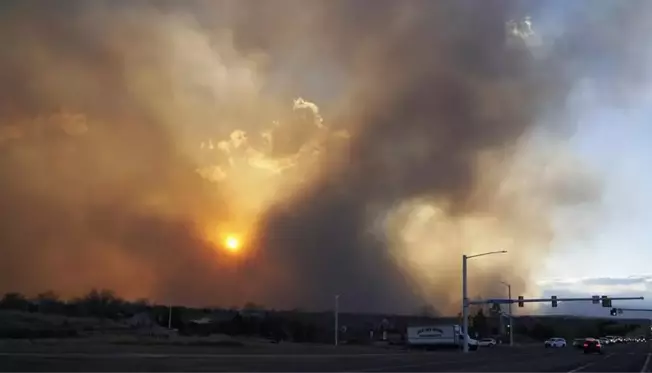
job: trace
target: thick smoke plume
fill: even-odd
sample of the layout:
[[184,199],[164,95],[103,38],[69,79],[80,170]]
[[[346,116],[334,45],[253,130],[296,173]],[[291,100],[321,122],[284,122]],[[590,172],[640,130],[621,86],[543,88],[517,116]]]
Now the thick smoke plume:
[[[598,102],[628,103],[646,82],[647,49],[636,47],[628,36],[647,32],[647,1],[581,2],[585,7],[559,19],[553,33],[538,32],[536,21],[545,6],[564,6],[551,2],[441,0],[437,1],[213,1],[199,2],[135,2],[63,1],[55,9],[36,2],[5,3],[0,16],[0,103],[0,165],[3,176],[0,194],[0,289],[32,293],[52,289],[68,297],[99,287],[114,289],[121,296],[198,305],[238,305],[250,300],[274,307],[327,308],[338,293],[345,309],[412,312],[426,302],[443,312],[455,312],[459,304],[461,254],[506,249],[509,253],[472,262],[470,290],[474,296],[497,296],[505,291],[499,281],[509,281],[516,292],[536,292],[530,285],[555,240],[571,238],[584,227],[558,223],[559,214],[576,223],[599,198],[599,183],[563,145],[578,112]],[[593,101],[569,105],[579,83],[592,83]],[[237,254],[223,249],[223,240],[237,234],[243,245]]]

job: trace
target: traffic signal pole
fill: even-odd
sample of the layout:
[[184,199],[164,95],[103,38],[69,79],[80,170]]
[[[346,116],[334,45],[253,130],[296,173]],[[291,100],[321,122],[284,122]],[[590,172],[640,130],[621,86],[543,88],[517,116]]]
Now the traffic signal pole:
[[468,323],[469,311],[469,305],[471,304],[468,298],[467,279],[467,263],[469,259],[481,257],[490,255],[507,253],[507,250],[496,251],[486,252],[478,254],[472,255],[462,255],[462,309],[463,321],[462,319],[463,340],[462,353],[469,353],[469,327]]
[[[559,298],[555,296],[548,298],[531,298],[527,299],[521,296],[516,299],[511,299],[499,298],[495,298],[483,300],[471,300],[464,298],[463,328],[465,332],[465,348],[464,352],[468,352],[468,347],[467,343],[468,333],[468,306],[473,305],[500,304],[507,304],[511,305],[517,303],[519,307],[523,307],[525,303],[551,303],[553,307],[557,307],[557,302],[586,302],[590,301],[594,304],[600,304],[606,308],[612,308],[612,301],[617,300],[644,300],[644,297],[621,297],[595,296],[588,297]],[[627,311],[652,312],[652,309],[637,309],[619,308],[620,312]],[[466,286],[464,286],[464,293],[466,296]],[[510,333],[514,333],[514,330],[510,330]],[[651,323],[651,332],[652,330],[652,321]]]
[[[525,299],[527,298],[511,299],[493,299],[474,301],[469,301],[468,304],[476,305],[483,304],[491,304],[495,303],[500,304],[510,304],[519,303],[519,307],[521,303],[544,303],[557,301],[560,302],[574,302],[591,301],[595,302],[595,297],[575,298],[556,298],[552,297],[550,298],[533,298]],[[609,297],[605,299],[612,300],[644,300],[644,297]],[[602,298],[601,301],[606,298]]]
[[[617,308],[615,307],[611,309],[610,314],[613,316],[621,315],[624,311],[631,312],[652,312],[652,309],[648,309],[628,308]],[[652,317],[651,320],[652,322]]]
[[[626,311],[629,312],[652,312],[652,309],[648,309],[626,308],[612,308],[611,313],[612,316],[616,316]],[[652,333],[652,318],[650,318],[649,328],[646,333],[647,343],[648,341],[648,346],[652,346],[652,339],[649,337]],[[648,359],[645,364],[643,371],[647,371],[646,367],[649,362],[650,357],[650,353],[648,353]]]

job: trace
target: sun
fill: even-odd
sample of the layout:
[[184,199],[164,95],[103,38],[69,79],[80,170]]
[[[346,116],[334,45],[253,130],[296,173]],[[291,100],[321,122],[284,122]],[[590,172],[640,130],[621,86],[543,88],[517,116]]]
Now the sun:
[[231,236],[227,236],[224,242],[225,247],[230,251],[233,252],[237,252],[240,250],[241,244],[240,240],[235,236],[229,235]]

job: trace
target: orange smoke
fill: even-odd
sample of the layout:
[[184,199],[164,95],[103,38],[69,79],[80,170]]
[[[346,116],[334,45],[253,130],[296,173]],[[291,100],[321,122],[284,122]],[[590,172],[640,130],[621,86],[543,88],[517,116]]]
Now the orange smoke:
[[[0,168],[4,176],[0,192],[0,290],[36,293],[50,288],[67,297],[95,288],[110,288],[120,295],[193,305],[216,304],[230,306],[252,301],[279,308],[330,308],[333,294],[343,294],[348,309],[412,312],[426,302],[451,313],[459,304],[459,257],[463,252],[509,246],[509,257],[478,263],[473,271],[472,294],[502,294],[501,280],[511,282],[515,293],[532,289],[532,279],[554,242],[573,235],[554,223],[558,210],[573,210],[572,219],[589,225],[600,184],[565,150],[564,139],[550,134],[550,123],[565,123],[567,96],[587,64],[615,54],[612,65],[628,67],[639,59],[623,38],[592,37],[592,32],[623,29],[593,22],[569,22],[563,44],[548,43],[537,31],[535,21],[509,22],[523,11],[512,2],[501,0],[469,4],[464,1],[373,1],[374,6],[358,1],[255,1],[187,2],[172,5],[67,1],[61,10],[21,2],[0,13],[0,36],[6,38],[0,59]],[[613,19],[632,19],[631,24],[648,25],[635,16],[650,13],[625,5]],[[601,73],[597,78],[607,86],[621,76]]]

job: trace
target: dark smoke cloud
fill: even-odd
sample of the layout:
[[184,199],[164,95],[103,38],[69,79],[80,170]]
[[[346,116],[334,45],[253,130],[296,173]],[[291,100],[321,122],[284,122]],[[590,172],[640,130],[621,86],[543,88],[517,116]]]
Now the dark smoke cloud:
[[[555,208],[597,199],[596,185],[577,169],[559,168],[575,162],[536,159],[537,142],[530,142],[547,118],[555,118],[555,127],[566,128],[567,98],[581,78],[592,78],[623,102],[641,86],[647,51],[619,41],[645,28],[648,3],[630,1],[594,19],[595,11],[583,11],[564,21],[563,38],[536,46],[506,31],[508,21],[539,12],[539,3],[516,1],[235,1],[193,2],[62,2],[56,11],[28,1],[4,6],[0,31],[0,97],[3,103],[0,134],[3,180],[0,198],[0,290],[19,290],[33,293],[50,288],[71,296],[95,287],[111,288],[125,296],[197,304],[241,304],[249,299],[277,307],[329,308],[333,294],[343,294],[348,309],[414,311],[424,300],[451,313],[458,302],[460,257],[464,243],[482,241],[486,247],[502,244],[491,240],[510,233],[510,262],[477,267],[472,292],[488,297],[501,291],[499,280],[511,281],[516,291],[527,291],[531,274],[545,256],[555,232],[551,224]],[[246,140],[263,153],[265,139],[259,135],[275,117],[282,123],[270,131],[276,145],[285,141],[271,156],[288,156],[310,138],[321,138],[319,159],[294,168],[311,174],[297,183],[291,171],[281,175],[294,183],[289,196],[279,197],[276,184],[231,162],[241,152],[240,158],[253,156],[246,146],[228,145],[228,156],[200,152],[200,141],[211,150],[238,128],[251,134]],[[250,255],[238,261],[217,249],[205,230],[256,217]],[[419,206],[437,223],[424,231],[437,234],[419,248],[399,242],[400,228]],[[287,109],[292,97],[309,94],[321,107],[327,129],[304,131],[315,119]],[[226,183],[209,181],[218,168],[230,176],[237,193]],[[273,196],[251,208],[254,193],[268,193]],[[610,3],[593,0],[581,10],[607,8]],[[337,139],[329,132],[346,128],[351,137]],[[610,63],[596,70],[587,68],[606,58]]]

